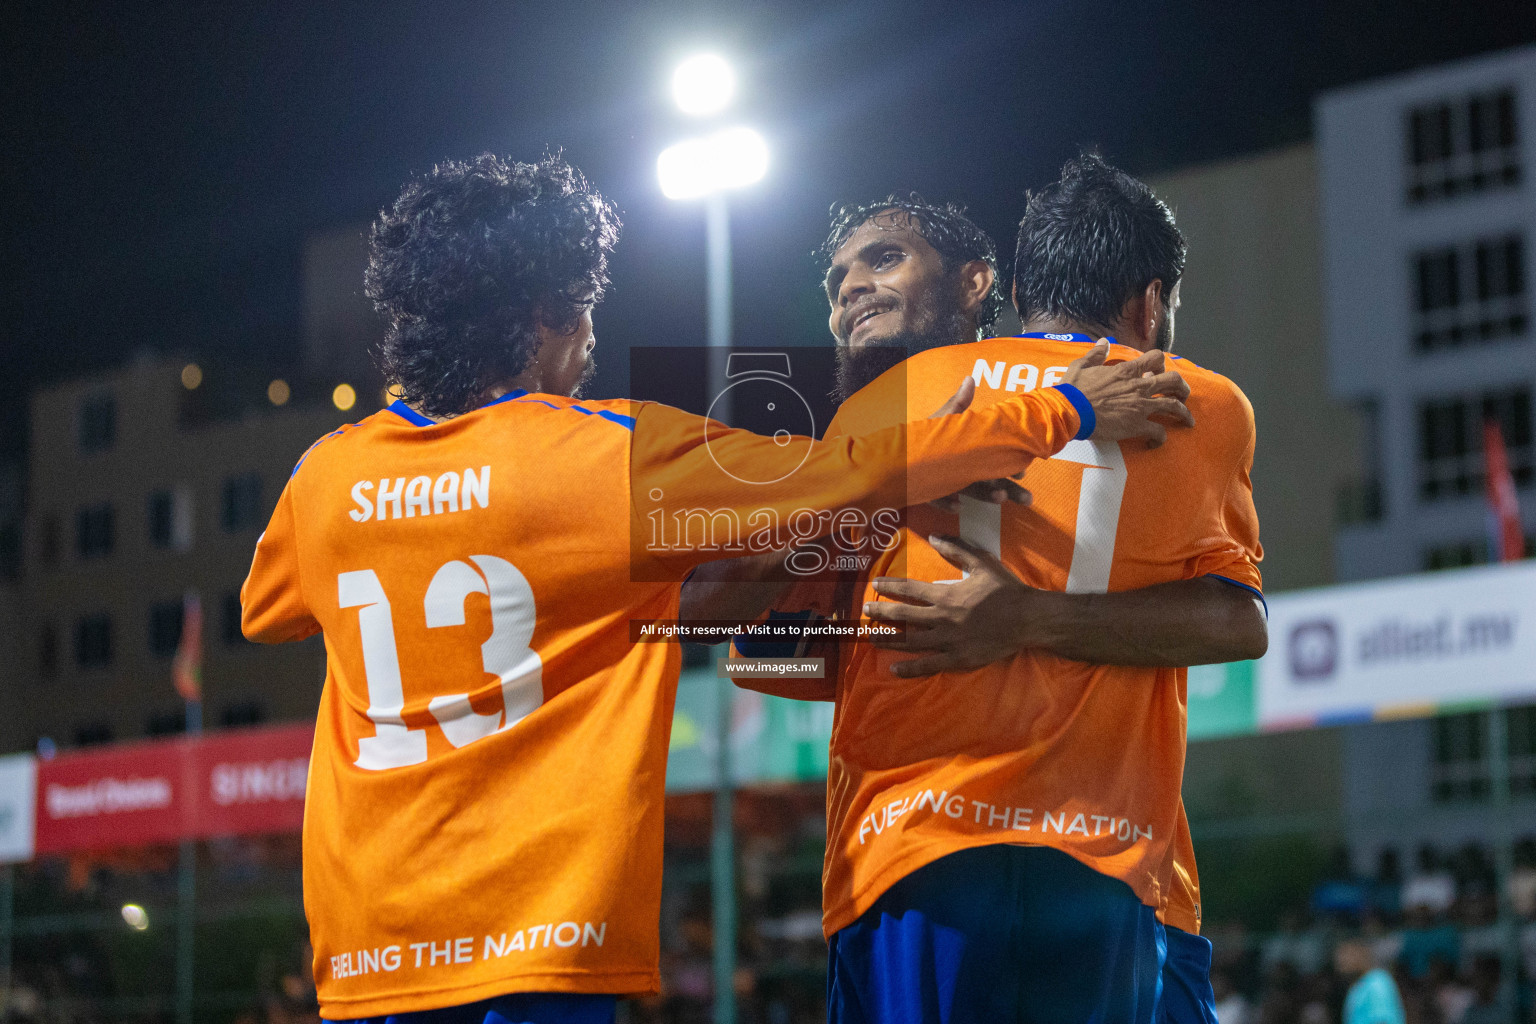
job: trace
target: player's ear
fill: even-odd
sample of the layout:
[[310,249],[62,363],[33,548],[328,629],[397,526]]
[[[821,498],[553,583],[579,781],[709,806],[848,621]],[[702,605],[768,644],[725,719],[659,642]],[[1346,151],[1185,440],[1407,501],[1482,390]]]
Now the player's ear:
[[1114,325],[1114,333],[1124,341],[1144,351],[1154,346],[1158,326],[1168,314],[1162,303],[1163,285],[1161,279],[1154,278],[1140,293],[1134,293],[1122,309],[1118,324]]
[[971,260],[959,269],[961,292],[961,309],[966,312],[972,312],[980,307],[991,290],[995,280],[993,268],[984,260]]

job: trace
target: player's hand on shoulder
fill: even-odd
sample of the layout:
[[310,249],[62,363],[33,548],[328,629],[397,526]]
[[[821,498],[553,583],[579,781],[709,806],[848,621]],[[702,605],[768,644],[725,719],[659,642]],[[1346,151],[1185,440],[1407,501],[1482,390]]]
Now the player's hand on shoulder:
[[877,594],[890,600],[867,603],[863,608],[866,619],[905,626],[901,637],[874,637],[869,642],[885,650],[918,653],[922,656],[894,663],[892,674],[907,678],[978,668],[1017,654],[1021,647],[1020,625],[1029,621],[1031,600],[1036,593],[995,556],[955,537],[930,537],[934,549],[957,568],[969,574],[963,581],[939,583],[884,577],[872,581]]
[[1137,438],[1146,438],[1149,447],[1159,447],[1166,439],[1168,425],[1192,427],[1195,420],[1184,402],[1191,390],[1179,373],[1165,370],[1165,354],[1160,350],[1149,351],[1132,360],[1105,366],[1109,345],[1102,339],[1089,353],[1071,363],[1063,380],[1079,389],[1093,407],[1096,421],[1090,440],[1118,441]]

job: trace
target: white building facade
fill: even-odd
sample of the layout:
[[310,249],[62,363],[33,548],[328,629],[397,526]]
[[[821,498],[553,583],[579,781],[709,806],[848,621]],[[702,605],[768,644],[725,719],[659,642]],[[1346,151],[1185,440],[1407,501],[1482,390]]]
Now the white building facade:
[[1532,327],[1530,266],[1536,223],[1536,46],[1428,69],[1325,94],[1316,104],[1316,143],[1321,191],[1325,305],[1329,347],[1329,383],[1335,397],[1358,407],[1366,424],[1366,468],[1335,541],[1335,569],[1340,582],[1397,575],[1487,560],[1487,518],[1483,476],[1483,422],[1499,422],[1523,505],[1526,533],[1536,532],[1536,495],[1533,491],[1532,393],[1536,372],[1536,334]]
[[[1339,504],[1345,515],[1334,536],[1335,573],[1340,583],[1488,562],[1489,515],[1484,476],[1484,425],[1498,423],[1519,494],[1528,548],[1536,523],[1532,405],[1536,382],[1536,330],[1533,326],[1531,262],[1536,241],[1536,47],[1524,47],[1322,94],[1316,104],[1315,139],[1320,189],[1324,300],[1330,388],[1335,398],[1357,407],[1363,423],[1363,476]],[[1513,835],[1536,834],[1536,706],[1510,708],[1343,728],[1344,829],[1360,868],[1370,868],[1377,850],[1394,845],[1407,860],[1421,842],[1445,851],[1491,839],[1488,713],[1503,715],[1510,739],[1512,804],[1504,822]]]

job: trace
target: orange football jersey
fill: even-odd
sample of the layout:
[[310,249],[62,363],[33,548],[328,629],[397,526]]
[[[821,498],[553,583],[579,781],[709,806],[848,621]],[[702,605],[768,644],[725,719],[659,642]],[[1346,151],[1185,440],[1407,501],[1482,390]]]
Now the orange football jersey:
[[[890,674],[891,663],[911,655],[885,653],[860,643],[844,650],[830,758],[823,924],[828,936],[858,918],[895,880],[953,851],[993,843],[1048,844],[1125,883],[1176,927],[1198,932],[1198,886],[1180,795],[1185,744],[1185,669],[1087,665],[1032,651],[975,671],[908,680]],[[1190,383],[1194,429],[1171,429],[1163,447],[1078,441],[1029,467],[1022,481],[1034,499],[1027,508],[966,501],[958,518],[927,506],[911,508],[906,528],[864,574],[862,601],[878,600],[867,581],[885,575],[944,581],[960,576],[924,539],[952,532],[996,553],[1032,587],[1098,594],[1211,574],[1259,593],[1261,551],[1249,477],[1255,441],[1251,407],[1233,383],[1184,359],[1171,363]],[[950,381],[970,372],[979,383],[974,408],[1055,383],[1087,346],[1077,340],[1034,337],[997,339],[921,352],[844,403],[828,434],[859,435],[943,402]],[[1110,362],[1139,354],[1115,345]]]
[[[1063,447],[1080,426],[1071,402],[1059,391],[861,437],[818,442],[757,437],[702,420],[666,406],[515,393],[439,425],[398,404],[320,439],[299,462],[260,541],[242,595],[244,633],[253,640],[282,643],[323,631],[328,656],[304,815],[305,900],[323,1016],[351,1018],[444,1007],[515,991],[627,993],[657,991],[664,771],[680,659],[676,643],[631,642],[632,620],[675,620],[680,581],[692,565],[730,552],[652,531],[671,514],[703,514],[711,530],[733,519],[770,550],[791,540],[778,524],[800,510],[897,508],[948,493],[978,477],[1010,473]],[[746,483],[721,469],[751,464],[768,483]]]
[[[1198,871],[1185,809],[1180,798],[1174,838],[1168,849],[1169,885],[1162,904],[1157,910],[1158,918],[1166,924],[1192,934],[1199,934],[1202,920]],[[837,670],[840,659],[828,643],[806,650],[802,656],[822,656],[828,673],[824,678],[744,677],[733,680],[740,687],[794,700],[836,702],[838,689]],[[821,583],[813,589],[794,588],[777,603],[776,609],[810,611],[820,615],[830,614],[831,608],[826,599],[830,586]],[[733,642],[730,657],[784,657],[781,649],[743,651]]]
[[[1163,903],[1157,910],[1158,918],[1166,924],[1192,934],[1200,934],[1202,917],[1197,866],[1185,810],[1180,798],[1174,838],[1168,849],[1170,881]],[[839,657],[834,645],[823,642],[796,655],[822,657],[827,670],[824,678],[744,677],[733,680],[740,687],[794,700],[835,702],[837,698]],[[834,586],[823,581],[790,589],[775,605],[779,611],[808,611],[816,615],[836,614],[830,597]],[[730,657],[785,657],[784,648],[795,649],[792,645],[755,645],[758,649],[741,650],[739,643],[732,643]]]
[[1165,924],[1193,934],[1199,934],[1202,920],[1199,881],[1191,835],[1181,798],[1179,805],[1174,837],[1169,853],[1171,863],[1169,884],[1159,915]]

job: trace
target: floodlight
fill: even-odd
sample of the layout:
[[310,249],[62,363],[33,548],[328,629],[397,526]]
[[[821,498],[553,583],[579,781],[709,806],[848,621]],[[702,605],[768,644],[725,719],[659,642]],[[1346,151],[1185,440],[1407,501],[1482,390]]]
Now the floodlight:
[[672,78],[672,91],[675,102],[683,113],[693,116],[702,116],[720,112],[730,103],[735,91],[735,75],[729,64],[720,56],[713,54],[701,54],[689,58],[679,65]]
[[726,130],[707,137],[687,140],[665,149],[658,159],[657,168],[662,191],[669,199],[699,198],[713,193],[754,183],[766,175],[768,160],[767,144],[753,129],[739,127]]

